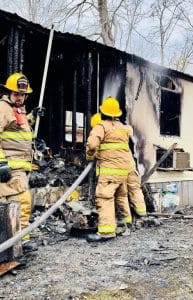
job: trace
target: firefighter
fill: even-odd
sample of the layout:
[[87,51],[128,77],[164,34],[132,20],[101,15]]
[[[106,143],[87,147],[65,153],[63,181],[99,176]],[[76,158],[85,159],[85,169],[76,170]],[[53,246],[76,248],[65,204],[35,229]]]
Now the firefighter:
[[[21,73],[14,73],[8,77],[5,85],[2,85],[4,92],[1,98],[0,105],[0,202],[20,201],[20,219],[21,229],[28,227],[31,211],[31,197],[28,185],[28,175],[32,168],[32,132],[27,119],[24,103],[28,96],[32,91],[27,77]],[[35,247],[30,241],[30,236],[28,235],[23,238],[23,248],[28,249]]]
[[96,206],[99,218],[97,234],[89,234],[86,241],[93,242],[99,242],[106,241],[112,238],[116,237],[116,228],[115,207],[119,210],[129,228],[133,220],[132,219],[128,201],[127,186],[127,178],[128,174],[133,168],[134,161],[133,161],[131,152],[128,145],[130,131],[130,127],[120,122],[118,118],[122,115],[118,100],[112,97],[105,98],[100,108],[102,122],[93,127],[87,140],[86,151],[87,160],[93,159],[96,155],[96,174],[98,177],[98,181],[95,194],[96,200]]
[[[129,201],[130,206],[132,207],[136,214],[140,217],[144,217],[146,214],[146,205],[144,200],[144,196],[141,187],[141,177],[136,168],[136,164],[135,163],[134,158],[132,158],[133,162],[133,169],[130,169],[130,171],[127,178],[127,185]],[[92,128],[98,124],[100,124],[102,120],[101,119],[101,113],[97,113],[92,116],[91,121],[91,126]],[[133,130],[131,126],[130,127],[129,136],[132,137],[133,135]]]
[[141,187],[141,177],[136,168],[135,166],[129,173],[127,179],[127,184],[128,194],[130,206],[131,206],[138,217],[142,217],[146,216],[146,205],[144,200],[144,196]]
[[102,119],[101,121],[101,114],[99,113],[95,113],[91,118],[90,122],[91,128],[93,128],[97,125],[101,123]]

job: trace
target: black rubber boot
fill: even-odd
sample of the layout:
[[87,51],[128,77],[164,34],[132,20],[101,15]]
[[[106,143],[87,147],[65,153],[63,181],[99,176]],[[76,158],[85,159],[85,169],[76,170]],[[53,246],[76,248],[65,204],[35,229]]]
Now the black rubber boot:
[[105,237],[98,234],[89,234],[87,237],[87,241],[90,242],[105,242],[112,239],[116,237],[116,235],[113,235],[115,234]]

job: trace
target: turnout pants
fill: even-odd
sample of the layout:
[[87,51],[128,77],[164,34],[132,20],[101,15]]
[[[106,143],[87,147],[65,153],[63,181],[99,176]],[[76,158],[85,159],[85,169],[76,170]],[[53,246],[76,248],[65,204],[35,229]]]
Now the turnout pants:
[[31,195],[28,186],[28,178],[26,172],[18,171],[14,171],[13,170],[11,179],[6,183],[0,183],[0,202],[4,202],[19,201],[20,203],[20,213],[21,229],[22,229],[26,228],[29,224],[29,220],[31,212]]
[[132,206],[137,214],[140,216],[145,216],[146,214],[146,205],[144,200],[144,196],[141,187],[141,178],[137,171],[136,170],[129,172],[127,179],[127,185],[128,191],[129,201]]
[[98,183],[96,189],[96,207],[98,214],[99,218],[98,227],[98,231],[102,236],[112,235],[116,233],[116,222],[115,207],[123,217],[123,218],[127,224],[130,224],[132,221],[130,209],[128,200],[127,185],[126,179],[122,182],[118,182],[104,181],[99,178]]

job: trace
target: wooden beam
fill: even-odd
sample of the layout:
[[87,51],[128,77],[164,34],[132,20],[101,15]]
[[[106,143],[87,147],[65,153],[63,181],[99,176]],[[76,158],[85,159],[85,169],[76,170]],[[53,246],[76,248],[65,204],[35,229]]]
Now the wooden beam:
[[[0,244],[2,243],[13,236],[20,231],[20,206],[19,202],[12,202],[8,203],[0,202]],[[17,243],[12,247],[1,253],[0,254],[0,262],[11,261],[15,258],[21,256],[22,254],[22,248],[21,241]]]
[[147,173],[142,176],[142,186],[146,183],[149,178],[156,170],[160,165],[173,151],[177,146],[177,143],[173,143],[175,144],[172,144],[166,152],[167,153],[164,153],[161,157],[155,164]]
[[0,276],[1,276],[10,271],[16,267],[20,265],[20,262],[14,261],[10,261],[12,262],[8,262],[0,264]]
[[161,217],[167,218],[178,219],[193,219],[193,215],[176,214],[169,213],[151,212],[153,213],[147,213],[148,216]]

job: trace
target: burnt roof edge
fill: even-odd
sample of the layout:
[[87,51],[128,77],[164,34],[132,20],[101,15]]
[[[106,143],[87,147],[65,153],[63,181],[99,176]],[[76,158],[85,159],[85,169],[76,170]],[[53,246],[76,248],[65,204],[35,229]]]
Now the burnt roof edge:
[[[90,40],[85,37],[78,35],[73,34],[66,32],[63,33],[59,31],[55,31],[55,36],[59,39],[63,39],[63,40],[67,39],[73,41],[75,37],[76,38],[80,41],[87,43],[88,46],[91,50],[94,49],[97,51],[107,51],[114,52],[119,55],[123,58],[130,62],[133,62],[150,68],[154,71],[156,72],[160,72],[164,75],[170,76],[173,77],[179,77],[186,80],[193,82],[193,76],[189,74],[180,71],[165,67],[162,66],[151,62],[140,57],[134,54],[131,54],[115,48],[105,45],[101,43]],[[6,11],[0,10],[0,18],[4,18],[8,20],[11,23],[15,23],[18,25],[22,25],[27,27],[32,30],[37,31],[38,31],[44,34],[49,35],[50,29],[46,28],[39,24],[31,22],[21,17],[14,13],[11,13]]]

